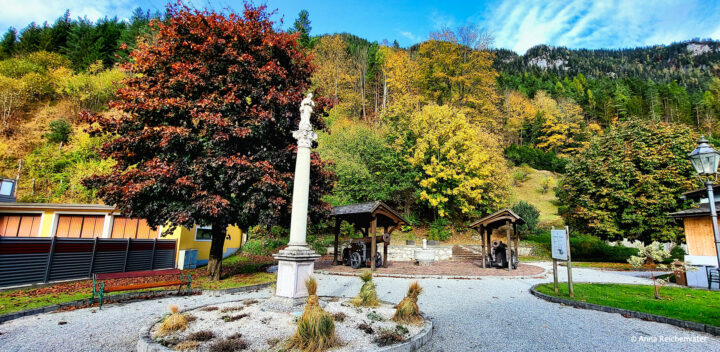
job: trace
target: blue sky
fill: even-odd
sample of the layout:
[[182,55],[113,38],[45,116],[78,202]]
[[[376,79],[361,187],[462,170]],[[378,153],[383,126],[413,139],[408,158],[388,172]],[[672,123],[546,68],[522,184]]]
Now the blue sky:
[[[298,12],[305,7],[309,12],[314,34],[349,32],[373,41],[396,40],[404,47],[423,41],[430,32],[444,26],[456,27],[470,22],[490,30],[495,36],[495,47],[509,48],[520,53],[537,44],[546,44],[576,48],[615,48],[665,44],[697,37],[720,39],[720,0],[605,0],[601,1],[555,0],[412,1],[388,0],[316,0],[312,1],[282,0],[256,0],[256,3],[265,3],[272,9],[278,9],[277,19],[284,18],[284,27],[290,26]],[[166,0],[0,0],[0,30],[4,32],[10,26],[20,29],[32,21],[38,22],[53,21],[69,8],[73,17],[82,16],[95,19],[108,15],[126,19],[135,7],[162,11]],[[195,7],[204,7],[242,9],[242,1],[228,0],[191,0]]]

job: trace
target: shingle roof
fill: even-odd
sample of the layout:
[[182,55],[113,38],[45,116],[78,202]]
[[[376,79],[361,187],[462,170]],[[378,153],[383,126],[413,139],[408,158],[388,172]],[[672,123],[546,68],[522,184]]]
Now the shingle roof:
[[96,204],[74,204],[52,203],[19,203],[14,202],[10,203],[0,203],[0,208],[30,208],[53,209],[61,209],[84,210],[113,210],[116,208],[108,205]]
[[521,223],[519,224],[524,224],[526,221],[519,216],[510,209],[506,208],[489,215],[473,222],[468,226],[475,227],[482,223],[486,223],[487,224],[492,223],[495,218],[501,219],[508,216],[514,218],[514,222]]
[[405,219],[396,211],[381,201],[373,201],[369,202],[334,207],[331,215],[334,216],[366,215],[373,214],[379,207],[386,211],[397,217],[399,221],[409,224],[409,222]]
[[[677,218],[681,218],[701,216],[710,216],[710,211],[708,203],[704,203],[697,207],[667,214],[670,217]],[[716,202],[716,208],[720,207],[720,202]]]

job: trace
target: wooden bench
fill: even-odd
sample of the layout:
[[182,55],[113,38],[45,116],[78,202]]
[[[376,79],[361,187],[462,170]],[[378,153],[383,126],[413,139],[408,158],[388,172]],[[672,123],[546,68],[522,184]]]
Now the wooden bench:
[[[168,269],[164,270],[138,271],[131,272],[107,273],[93,274],[93,292],[90,301],[91,306],[97,294],[99,301],[99,307],[102,307],[104,295],[109,292],[128,291],[160,287],[178,286],[178,294],[183,286],[187,286],[187,293],[191,294],[191,285],[192,279],[190,274],[183,275],[181,271],[177,269]],[[113,286],[105,285],[111,280],[128,278],[151,277],[168,276],[171,275],[178,275],[178,279],[170,281],[163,281],[126,285],[119,285]]]
[[712,266],[706,266],[706,270],[708,282],[708,289],[711,290],[713,282],[718,283],[719,289],[720,287],[720,268],[710,267]]

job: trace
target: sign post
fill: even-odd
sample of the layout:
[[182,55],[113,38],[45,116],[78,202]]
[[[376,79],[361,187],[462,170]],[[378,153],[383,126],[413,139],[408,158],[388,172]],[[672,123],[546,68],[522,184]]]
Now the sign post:
[[566,226],[564,230],[555,230],[554,227],[551,231],[551,241],[553,265],[554,285],[554,289],[557,294],[558,290],[558,261],[563,261],[567,262],[568,280],[569,291],[570,297],[574,297],[574,291],[572,279],[572,266],[570,250],[569,232],[569,228]]

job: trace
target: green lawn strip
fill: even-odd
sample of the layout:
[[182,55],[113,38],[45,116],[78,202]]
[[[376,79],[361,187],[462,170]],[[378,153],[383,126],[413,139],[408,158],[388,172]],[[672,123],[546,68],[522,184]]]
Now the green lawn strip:
[[[41,288],[26,288],[14,290],[0,291],[0,315],[79,300],[89,299],[92,293],[92,280],[83,280],[74,282],[57,284],[49,287],[45,286]],[[250,257],[242,255],[235,255],[224,259],[223,280],[216,282],[211,281],[205,274],[205,267],[184,271],[191,274],[193,279],[192,287],[207,290],[217,290],[241,287],[271,282],[275,282],[275,274],[267,273],[262,270],[265,266],[272,263],[271,259],[260,257]],[[113,300],[112,296],[130,292],[147,292],[169,290],[174,288],[161,287],[136,291],[124,291],[116,292],[106,295],[106,299]],[[64,287],[64,289],[53,290],[53,287]],[[52,292],[38,294],[39,290]],[[69,290],[66,286],[72,286]]]
[[575,298],[569,297],[567,284],[560,283],[559,288],[559,293],[554,293],[553,284],[545,284],[537,286],[536,290],[541,293],[566,299],[636,311],[716,326],[720,326],[720,292],[678,287],[663,287],[660,292],[661,300],[656,300],[653,296],[653,285],[605,284],[574,284]]

